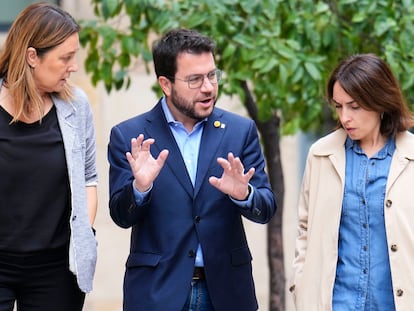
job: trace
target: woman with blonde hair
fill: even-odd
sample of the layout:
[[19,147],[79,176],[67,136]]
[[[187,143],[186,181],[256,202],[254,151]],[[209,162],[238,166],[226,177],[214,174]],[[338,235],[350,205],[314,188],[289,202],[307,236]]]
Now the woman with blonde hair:
[[88,100],[83,91],[69,84],[70,74],[78,69],[75,57],[79,47],[79,26],[69,14],[58,7],[48,3],[36,3],[23,10],[12,24],[0,55],[0,170],[2,174],[0,181],[0,311],[12,311],[15,303],[18,311],[50,310],[69,311],[82,310],[86,293],[91,291],[96,262],[96,240],[92,228],[97,210],[97,176],[95,158],[95,138],[92,114]]

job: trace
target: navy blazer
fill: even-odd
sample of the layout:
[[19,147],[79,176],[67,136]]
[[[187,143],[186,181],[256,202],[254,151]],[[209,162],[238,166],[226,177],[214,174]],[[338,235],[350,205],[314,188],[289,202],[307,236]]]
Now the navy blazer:
[[[252,275],[251,256],[242,222],[242,216],[258,223],[268,223],[276,210],[276,204],[265,170],[265,164],[254,121],[229,112],[216,108],[206,122],[201,140],[195,186],[193,186],[180,152],[167,122],[160,101],[152,110],[114,126],[111,131],[108,149],[108,158],[110,165],[110,214],[115,223],[124,228],[132,227],[130,252],[126,265],[124,284],[124,311],[181,311],[189,293],[198,242],[202,245],[207,285],[214,308],[218,311],[252,311],[258,309]],[[149,199],[140,206],[135,203],[132,185],[133,177],[125,153],[131,149],[131,138],[137,137],[141,133],[147,138],[154,138],[155,142],[151,147],[151,154],[156,158],[162,149],[169,149],[169,154],[165,164],[153,185]],[[221,177],[223,169],[217,162],[217,157],[227,158],[229,151],[240,158],[246,170],[254,166],[256,171],[250,182],[254,189],[252,208],[243,208],[234,203],[229,197],[210,185],[208,178],[212,176]]]

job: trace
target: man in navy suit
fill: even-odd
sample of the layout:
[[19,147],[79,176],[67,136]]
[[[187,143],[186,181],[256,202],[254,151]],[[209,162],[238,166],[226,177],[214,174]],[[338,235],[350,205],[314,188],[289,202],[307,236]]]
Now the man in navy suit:
[[130,253],[127,260],[124,282],[124,311],[179,311],[183,310],[206,311],[252,311],[258,308],[252,275],[251,256],[242,222],[242,216],[257,223],[268,223],[276,210],[275,200],[265,172],[265,164],[254,121],[215,107],[221,74],[214,61],[214,44],[212,40],[192,30],[179,29],[170,31],[153,46],[154,65],[157,78],[164,95],[152,110],[112,127],[108,149],[108,158],[110,165],[110,214],[116,224],[124,228],[132,227]]

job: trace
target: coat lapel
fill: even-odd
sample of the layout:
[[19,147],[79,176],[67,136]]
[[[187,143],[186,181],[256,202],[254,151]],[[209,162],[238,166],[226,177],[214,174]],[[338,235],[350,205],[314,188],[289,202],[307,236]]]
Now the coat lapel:
[[342,186],[343,188],[345,184],[345,154],[344,143],[346,140],[346,133],[343,129],[339,129],[333,133],[322,138],[319,142],[314,151],[314,155],[317,156],[328,157],[332,163],[332,164],[341,180]]
[[72,162],[72,151],[74,147],[76,131],[75,126],[73,119],[76,111],[73,105],[64,101],[57,97],[53,96],[52,100],[56,108],[57,116],[59,125],[64,143],[65,152],[68,169],[69,174],[72,174],[73,163]]
[[217,157],[218,148],[224,136],[227,126],[222,119],[222,112],[217,112],[217,110],[214,110],[211,116],[209,116],[204,128],[203,133],[201,140],[199,154],[198,159],[196,179],[194,196],[197,195],[203,183],[208,181],[209,176],[207,175],[209,170],[210,166],[214,165],[214,161],[216,161]]
[[387,183],[387,194],[398,177],[410,162],[410,161],[414,161],[414,147],[412,143],[412,138],[411,134],[405,132],[399,133],[396,137],[396,148],[392,160]]
[[177,180],[182,184],[183,187],[191,197],[194,193],[192,183],[187,171],[185,164],[177,144],[168,124],[162,109],[160,101],[154,108],[148,116],[145,128],[145,134],[146,138],[151,137],[155,139],[155,144],[150,148],[153,148],[153,156],[157,157],[160,152],[164,149],[170,150],[166,163],[168,167],[173,173]]

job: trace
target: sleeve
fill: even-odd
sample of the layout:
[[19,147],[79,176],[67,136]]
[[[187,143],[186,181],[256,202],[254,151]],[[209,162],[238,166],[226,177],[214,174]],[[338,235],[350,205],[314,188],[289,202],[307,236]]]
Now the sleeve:
[[136,201],[136,196],[134,191],[133,182],[134,178],[130,166],[126,157],[126,152],[130,150],[130,139],[124,134],[119,126],[114,126],[111,131],[108,147],[108,160],[110,165],[109,172],[109,190],[110,194],[109,205],[110,213],[111,217],[116,224],[123,228],[128,228],[134,225],[143,214],[143,211],[150,201],[151,195],[151,191],[139,206],[140,200]]
[[86,99],[86,104],[85,133],[85,143],[86,147],[85,160],[85,178],[86,186],[96,186],[98,182],[97,170],[96,165],[96,141],[94,123],[92,111],[89,103]]
[[249,184],[253,187],[252,192],[248,199],[247,206],[246,204],[240,205],[240,201],[236,202],[240,209],[241,214],[250,220],[259,223],[268,223],[273,216],[277,208],[275,198],[269,182],[268,176],[265,170],[265,162],[260,143],[256,127],[253,121],[250,119],[248,133],[243,148],[243,153],[240,157],[246,170],[255,167],[255,173],[251,179]]

